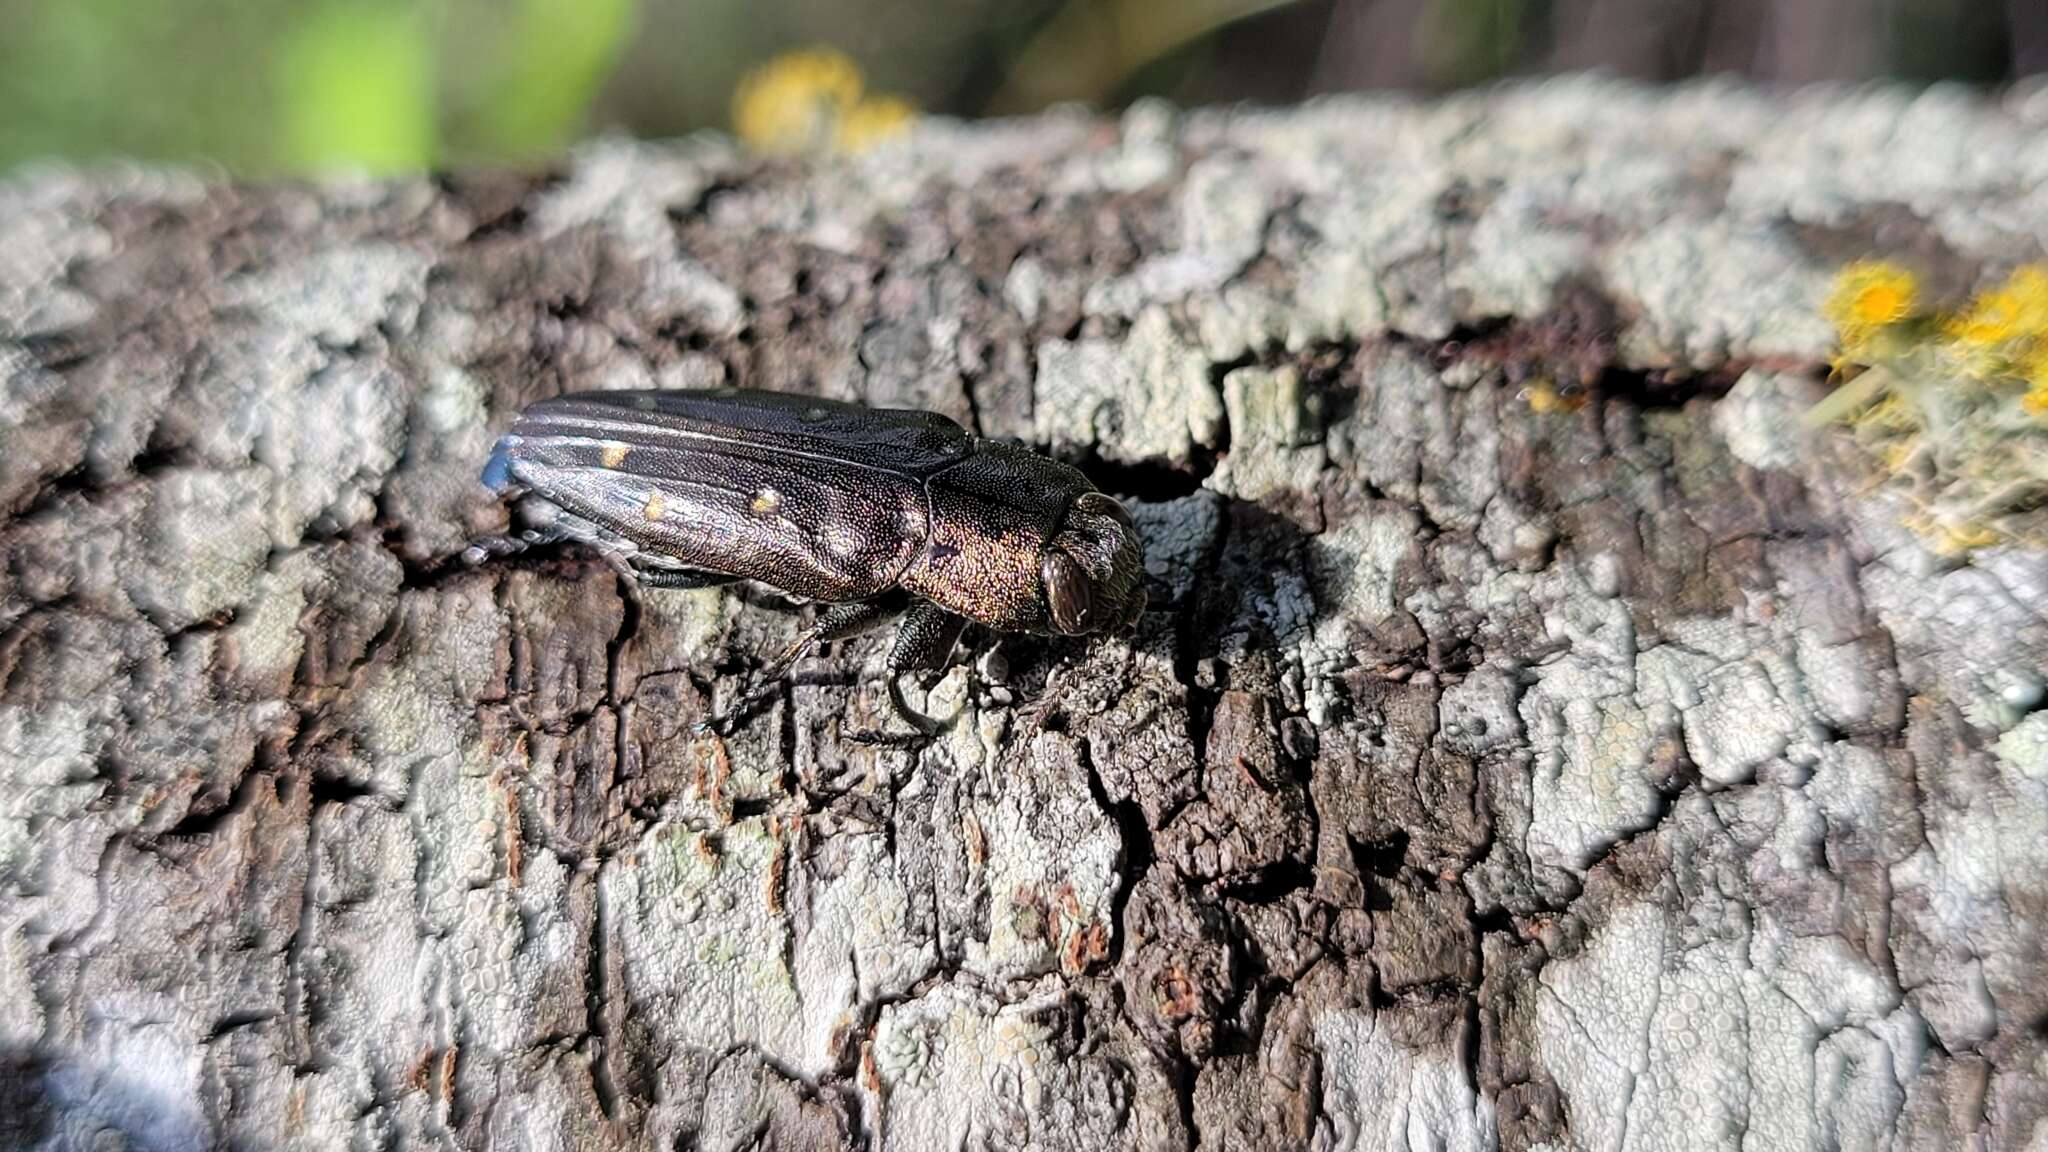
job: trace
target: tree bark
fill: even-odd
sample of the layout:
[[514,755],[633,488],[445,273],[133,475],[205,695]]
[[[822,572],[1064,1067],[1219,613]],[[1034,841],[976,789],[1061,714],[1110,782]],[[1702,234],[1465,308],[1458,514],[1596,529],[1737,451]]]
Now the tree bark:
[[[2042,101],[1862,90],[1775,98],[1721,85],[1662,91],[1574,80],[1433,102],[1345,99],[1296,109],[923,125],[907,142],[832,166],[753,161],[715,140],[592,144],[556,175],[243,188],[157,171],[41,172],[0,186],[0,1062],[8,1142],[56,1148],[1448,1148],[2039,1148],[2047,1139],[2048,555],[2009,547],[1943,559],[1899,526],[1906,509],[1835,439],[1801,431],[1831,336],[1816,307],[1834,268],[1862,252],[1903,253],[1935,283],[1964,288],[2048,240]],[[719,383],[926,407],[1079,462],[1130,503],[1145,533],[1152,606],[1133,638],[1086,643],[981,634],[921,699],[947,730],[918,754],[849,743],[882,716],[884,636],[833,645],[728,742],[690,733],[801,620],[761,593],[636,591],[569,550],[469,570],[452,558],[504,515],[475,478],[494,437],[523,403],[567,389]]]

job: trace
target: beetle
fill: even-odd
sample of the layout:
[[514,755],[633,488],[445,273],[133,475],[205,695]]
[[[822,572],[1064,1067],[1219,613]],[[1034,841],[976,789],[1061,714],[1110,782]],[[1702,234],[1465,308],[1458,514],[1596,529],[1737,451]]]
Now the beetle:
[[575,393],[542,400],[526,408],[497,443],[482,474],[483,483],[512,505],[516,533],[477,541],[463,555],[469,563],[560,540],[586,545],[643,588],[691,588],[751,580],[827,607],[758,674],[761,681],[778,679],[815,644],[857,635],[900,613],[902,619],[886,664],[891,708],[925,738],[939,726],[909,707],[900,690],[901,674],[942,669],[970,621],[997,631],[1072,636],[1130,630],[1145,608],[1140,537],[1126,509],[1074,468],[1015,445],[972,436],[951,418],[922,410],[876,408],[795,394],[727,388],[710,390],[630,390]]

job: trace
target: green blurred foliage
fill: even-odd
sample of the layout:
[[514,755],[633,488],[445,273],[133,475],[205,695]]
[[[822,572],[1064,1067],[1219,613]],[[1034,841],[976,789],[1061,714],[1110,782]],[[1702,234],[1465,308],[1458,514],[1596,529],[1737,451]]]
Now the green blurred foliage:
[[587,112],[614,65],[635,23],[636,0],[450,0],[444,21],[443,42],[462,49],[448,54],[447,67],[452,78],[444,120],[451,134],[453,159],[522,162],[554,154],[581,132]]
[[354,168],[374,173],[411,171],[432,163],[436,149],[432,46],[424,13],[415,5],[332,2],[316,8],[285,34],[272,71],[281,119],[280,153],[285,166],[295,170]]
[[584,131],[586,114],[632,33],[637,0],[317,0],[299,3],[223,0],[0,0],[0,80],[0,170],[42,156],[88,159],[113,156],[216,163],[242,174],[271,175],[346,170],[385,174],[457,162],[519,162],[552,155]]
[[1152,93],[1184,101],[1291,100],[1329,89],[1387,86],[1435,89],[1586,65],[1656,80],[1729,69],[1775,83],[1878,75],[1999,82],[2020,61],[2048,61],[2048,19],[2027,15],[2040,0],[1845,0],[1818,11],[1809,0],[935,0],[0,0],[0,172],[36,157],[214,162],[240,175],[271,176],[349,169],[380,173],[436,166],[540,163],[598,128],[659,136],[726,124],[735,87],[746,70],[787,49],[829,44],[859,60],[870,90],[904,93],[925,109],[964,115],[1027,111],[1065,100],[1109,104]]
[[[69,0],[60,4],[9,0],[0,4],[0,25],[11,32],[0,39],[0,165],[38,155],[210,156],[240,168],[263,156],[268,97],[259,73],[247,67],[282,30],[273,6],[257,0],[210,0],[206,3],[134,3],[130,0]],[[178,60],[196,58],[206,66],[180,67]]]

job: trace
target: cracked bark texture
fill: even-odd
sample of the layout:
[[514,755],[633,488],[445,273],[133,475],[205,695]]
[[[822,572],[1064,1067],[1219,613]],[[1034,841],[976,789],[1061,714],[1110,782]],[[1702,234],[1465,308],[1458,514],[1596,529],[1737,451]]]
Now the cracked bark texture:
[[[716,139],[591,145],[556,174],[252,189],[157,171],[40,172],[0,188],[0,1132],[32,1147],[1924,1149],[2047,1147],[2048,556],[2009,549],[1942,559],[1897,527],[1904,509],[1832,442],[1798,429],[1830,337],[1815,307],[1834,268],[1862,252],[1901,253],[1958,289],[2048,242],[2048,104],[2041,96],[1638,88],[1579,80],[1432,102],[1344,99],[1288,110],[925,124],[905,144],[822,170],[747,159]],[[518,406],[562,390],[721,382],[927,407],[1076,460],[1136,509],[1153,603],[1135,637],[1091,645],[985,634],[923,700],[949,729],[917,756],[846,742],[880,715],[882,638],[834,645],[727,744],[689,732],[800,619],[757,593],[627,591],[604,566],[570,552],[468,571],[450,557],[503,518],[474,476]]]

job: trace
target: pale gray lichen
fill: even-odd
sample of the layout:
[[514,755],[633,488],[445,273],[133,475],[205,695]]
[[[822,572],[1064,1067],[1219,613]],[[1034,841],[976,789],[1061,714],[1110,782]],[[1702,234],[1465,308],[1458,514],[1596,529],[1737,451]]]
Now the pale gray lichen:
[[1631,360],[1643,364],[1708,363],[1771,357],[1822,358],[1832,343],[1833,331],[1818,311],[1828,282],[1821,270],[1799,257],[1783,239],[1764,227],[1715,222],[1673,221],[1615,249],[1605,267],[1606,280],[1641,309],[1641,319],[1627,330],[1622,349]]
[[1812,456],[1812,434],[1800,418],[1817,395],[1809,380],[1797,376],[1768,373],[1753,369],[1743,374],[1714,409],[1714,424],[1735,458],[1756,469],[1797,470]]
[[127,591],[137,607],[168,628],[180,628],[238,609],[248,598],[273,543],[263,519],[247,514],[271,501],[274,488],[273,474],[259,466],[234,470],[179,469],[157,476],[151,483],[143,533],[150,570],[133,572]]
[[1206,484],[1220,493],[1255,500],[1286,491],[1311,493],[1328,458],[1324,445],[1320,397],[1305,388],[1299,371],[1290,365],[1274,369],[1238,368],[1224,376],[1223,393],[1232,449]]
[[1492,1102],[1478,1097],[1465,1073],[1446,1053],[1417,1051],[1395,1039],[1373,1013],[1334,1010],[1320,1015],[1314,1021],[1315,1038],[1325,1061],[1322,1090],[1332,1105],[1319,1136],[1338,1148],[1412,1148],[1420,1145],[1446,1152],[1486,1152],[1497,1147],[1498,1135]]
[[1186,463],[1197,448],[1217,445],[1224,415],[1222,400],[1210,378],[1207,358],[1181,340],[1167,311],[1154,307],[1140,314],[1124,339],[1049,340],[1039,346],[1035,418],[1038,437],[1060,451],[1094,450],[1113,461]]
[[1193,295],[1210,293],[1224,285],[1260,253],[1275,192],[1263,172],[1235,157],[1218,154],[1195,162],[1183,179],[1180,198],[1181,244],[1177,250],[1151,256],[1129,275],[1102,281],[1089,288],[1082,304],[1089,315],[1136,316],[1146,305],[1175,303]]
[[1094,940],[1106,948],[1113,927],[1108,921],[1118,882],[1117,867],[1121,846],[1113,820],[1094,803],[1085,771],[1070,740],[1054,733],[1034,734],[1020,752],[989,763],[984,771],[1004,773],[1020,786],[997,790],[989,799],[967,806],[982,845],[974,883],[986,893],[988,934],[961,942],[965,970],[993,980],[1011,980],[1059,970],[1068,955],[1090,956]]
[[533,214],[542,234],[554,234],[581,227],[598,226],[612,231],[631,247],[643,251],[673,251],[674,241],[668,213],[673,205],[692,203],[712,181],[713,166],[721,156],[731,156],[729,149],[700,139],[679,147],[651,145],[619,137],[603,137],[580,146],[573,154],[569,178],[542,196]]

